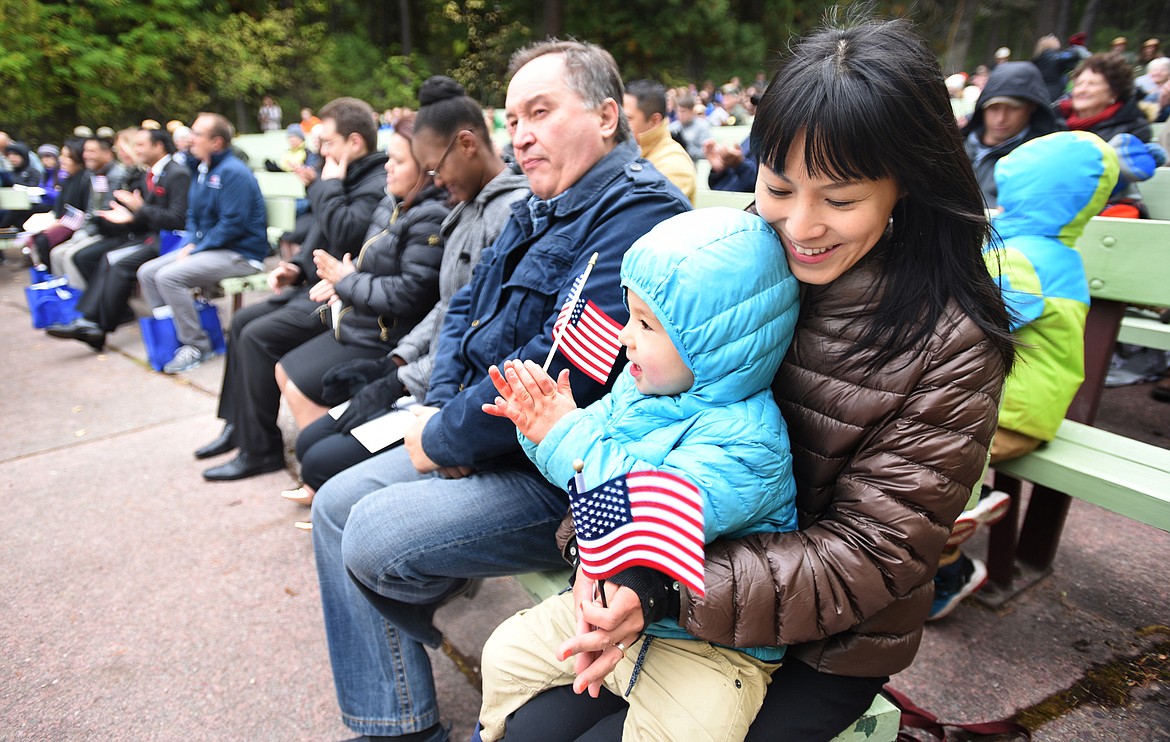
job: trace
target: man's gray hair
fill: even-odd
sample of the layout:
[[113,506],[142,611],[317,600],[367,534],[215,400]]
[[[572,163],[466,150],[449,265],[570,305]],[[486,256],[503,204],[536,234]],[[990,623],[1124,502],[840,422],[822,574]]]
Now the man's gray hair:
[[562,55],[567,73],[566,85],[580,97],[587,108],[596,109],[608,99],[615,101],[619,117],[615,140],[622,143],[631,137],[631,130],[623,109],[624,86],[614,58],[608,51],[592,43],[569,40],[551,39],[522,48],[512,55],[508,72],[513,75],[524,66],[538,57],[550,54]]
[[1159,57],[1150,61],[1147,66],[1147,73],[1153,72],[1156,68],[1161,68],[1166,70],[1170,70],[1170,58],[1166,57]]

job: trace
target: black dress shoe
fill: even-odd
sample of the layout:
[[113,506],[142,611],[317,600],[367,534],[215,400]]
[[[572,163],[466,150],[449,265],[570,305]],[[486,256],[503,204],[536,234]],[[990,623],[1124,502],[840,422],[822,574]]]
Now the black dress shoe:
[[194,453],[195,458],[200,460],[220,455],[231,451],[237,447],[234,441],[234,425],[227,423],[218,437],[209,443],[198,449]]
[[237,457],[225,464],[205,470],[202,477],[209,481],[232,481],[281,470],[285,468],[285,463],[283,453],[279,452],[271,454],[254,454],[241,450]]
[[60,324],[52,325],[46,328],[46,333],[52,337],[78,340],[89,345],[96,351],[101,351],[104,347],[106,333],[98,327],[91,324],[75,321],[68,324]]

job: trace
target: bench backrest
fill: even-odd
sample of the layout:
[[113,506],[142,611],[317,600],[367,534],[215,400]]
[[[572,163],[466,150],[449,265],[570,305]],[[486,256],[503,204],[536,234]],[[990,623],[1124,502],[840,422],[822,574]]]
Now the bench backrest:
[[1112,354],[1126,306],[1132,304],[1170,306],[1170,221],[1143,220],[1094,217],[1088,223],[1076,247],[1083,259],[1091,297],[1091,306],[1086,325],[1085,344],[1085,380],[1065,417],[1075,421],[1090,424],[1094,421]]
[[695,208],[728,207],[742,210],[754,201],[754,194],[725,191],[715,191],[705,188],[700,188],[696,190],[695,203]]
[[0,188],[0,210],[15,210],[20,211],[30,209],[30,199],[27,190],[9,187]]
[[1170,220],[1170,167],[1160,167],[1155,170],[1153,177],[1137,184],[1143,200],[1149,212],[1151,219],[1162,220]]
[[279,197],[296,199],[305,197],[305,188],[303,183],[294,173],[258,171],[254,173],[263,195],[267,198]]
[[247,154],[249,167],[253,170],[263,170],[267,159],[279,162],[281,155],[289,149],[288,138],[284,130],[254,134],[238,135],[232,139],[232,145],[238,148]]

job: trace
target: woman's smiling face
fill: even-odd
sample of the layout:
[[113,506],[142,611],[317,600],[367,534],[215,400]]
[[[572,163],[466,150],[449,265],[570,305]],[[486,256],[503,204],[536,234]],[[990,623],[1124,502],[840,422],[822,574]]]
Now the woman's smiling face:
[[785,163],[784,172],[777,173],[761,163],[756,188],[756,207],[760,215],[774,227],[781,238],[792,274],[803,283],[824,285],[833,281],[862,259],[880,240],[889,223],[892,211],[901,193],[893,178],[874,180],[839,180],[822,174],[810,175],[805,168],[803,137],[793,142]]

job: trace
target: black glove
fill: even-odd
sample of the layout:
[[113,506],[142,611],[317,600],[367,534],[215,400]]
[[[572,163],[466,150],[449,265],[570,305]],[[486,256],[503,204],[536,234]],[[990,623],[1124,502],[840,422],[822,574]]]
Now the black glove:
[[363,387],[369,383],[390,375],[396,376],[397,365],[389,355],[381,358],[371,359],[357,359],[339,364],[325,373],[322,379],[322,393],[324,400],[328,405],[333,406],[353,397]]
[[337,420],[338,428],[342,434],[349,434],[355,427],[391,411],[396,401],[403,395],[404,388],[395,372],[389,375],[365,385],[353,396],[348,407]]
[[271,159],[266,159],[264,163],[265,169],[268,172],[283,172],[282,168],[274,161]]

